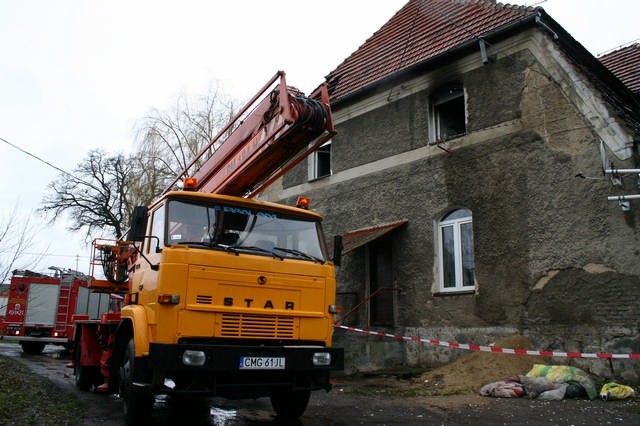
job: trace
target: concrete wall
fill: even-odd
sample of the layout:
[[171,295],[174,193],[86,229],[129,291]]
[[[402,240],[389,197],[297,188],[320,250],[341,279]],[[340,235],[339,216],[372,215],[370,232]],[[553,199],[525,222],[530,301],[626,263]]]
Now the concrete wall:
[[[395,294],[396,326],[386,331],[464,343],[488,344],[515,332],[524,333],[537,348],[583,352],[640,353],[640,318],[639,205],[632,212],[622,213],[615,202],[607,202],[607,194],[636,192],[636,181],[627,177],[625,189],[615,189],[601,176],[598,146],[600,135],[584,112],[584,98],[600,103],[600,94],[589,93],[570,85],[577,71],[558,61],[555,47],[535,42],[483,66],[477,58],[466,58],[450,67],[460,72],[444,76],[436,69],[425,78],[435,84],[360,114],[345,114],[332,145],[333,176],[309,185],[304,164],[283,178],[284,193],[303,192],[313,200],[313,208],[326,216],[325,231],[329,235],[406,218],[409,223],[392,234]],[[437,263],[434,230],[435,222],[448,210],[462,206],[472,211],[473,219],[476,290],[473,294],[437,295]],[[394,365],[437,366],[465,353],[339,331],[335,343],[346,348],[348,369],[355,370]],[[428,142],[428,98],[431,90],[450,79],[463,82],[466,92],[468,135],[451,142],[452,156]],[[346,255],[338,274],[340,302],[349,307],[366,297],[366,247]],[[579,365],[600,375],[639,380],[640,367],[631,361],[576,361]],[[367,310],[360,310],[344,322],[367,328]],[[617,162],[618,167],[634,167],[630,160]],[[578,171],[593,179],[577,178]]]

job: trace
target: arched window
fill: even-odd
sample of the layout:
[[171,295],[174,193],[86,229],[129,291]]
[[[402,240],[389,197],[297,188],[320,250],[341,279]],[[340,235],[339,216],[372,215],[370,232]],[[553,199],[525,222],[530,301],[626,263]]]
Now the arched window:
[[450,292],[469,291],[475,289],[472,215],[470,210],[464,209],[456,209],[444,216],[438,224],[439,283],[439,292]]

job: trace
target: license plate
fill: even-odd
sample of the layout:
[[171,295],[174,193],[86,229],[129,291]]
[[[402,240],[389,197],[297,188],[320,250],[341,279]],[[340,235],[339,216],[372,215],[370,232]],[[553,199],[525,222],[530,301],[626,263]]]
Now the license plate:
[[239,368],[242,370],[266,370],[285,369],[285,357],[244,357],[244,356],[240,358]]

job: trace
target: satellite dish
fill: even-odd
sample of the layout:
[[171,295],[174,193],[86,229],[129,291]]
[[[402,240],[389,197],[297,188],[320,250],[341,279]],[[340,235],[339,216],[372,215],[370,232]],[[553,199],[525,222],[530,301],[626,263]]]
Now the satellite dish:
[[608,157],[606,150],[606,148],[603,141],[601,141],[599,146],[601,161],[602,171],[603,175],[607,173],[605,172],[610,169],[610,165]]

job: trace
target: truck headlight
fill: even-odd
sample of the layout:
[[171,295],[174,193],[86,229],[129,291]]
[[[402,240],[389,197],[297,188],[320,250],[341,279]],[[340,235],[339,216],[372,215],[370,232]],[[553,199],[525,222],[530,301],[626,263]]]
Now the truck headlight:
[[313,365],[316,366],[329,366],[331,363],[331,354],[328,352],[317,352],[313,354]]
[[203,351],[193,350],[184,350],[182,357],[182,364],[189,366],[203,366],[206,360],[206,356]]

